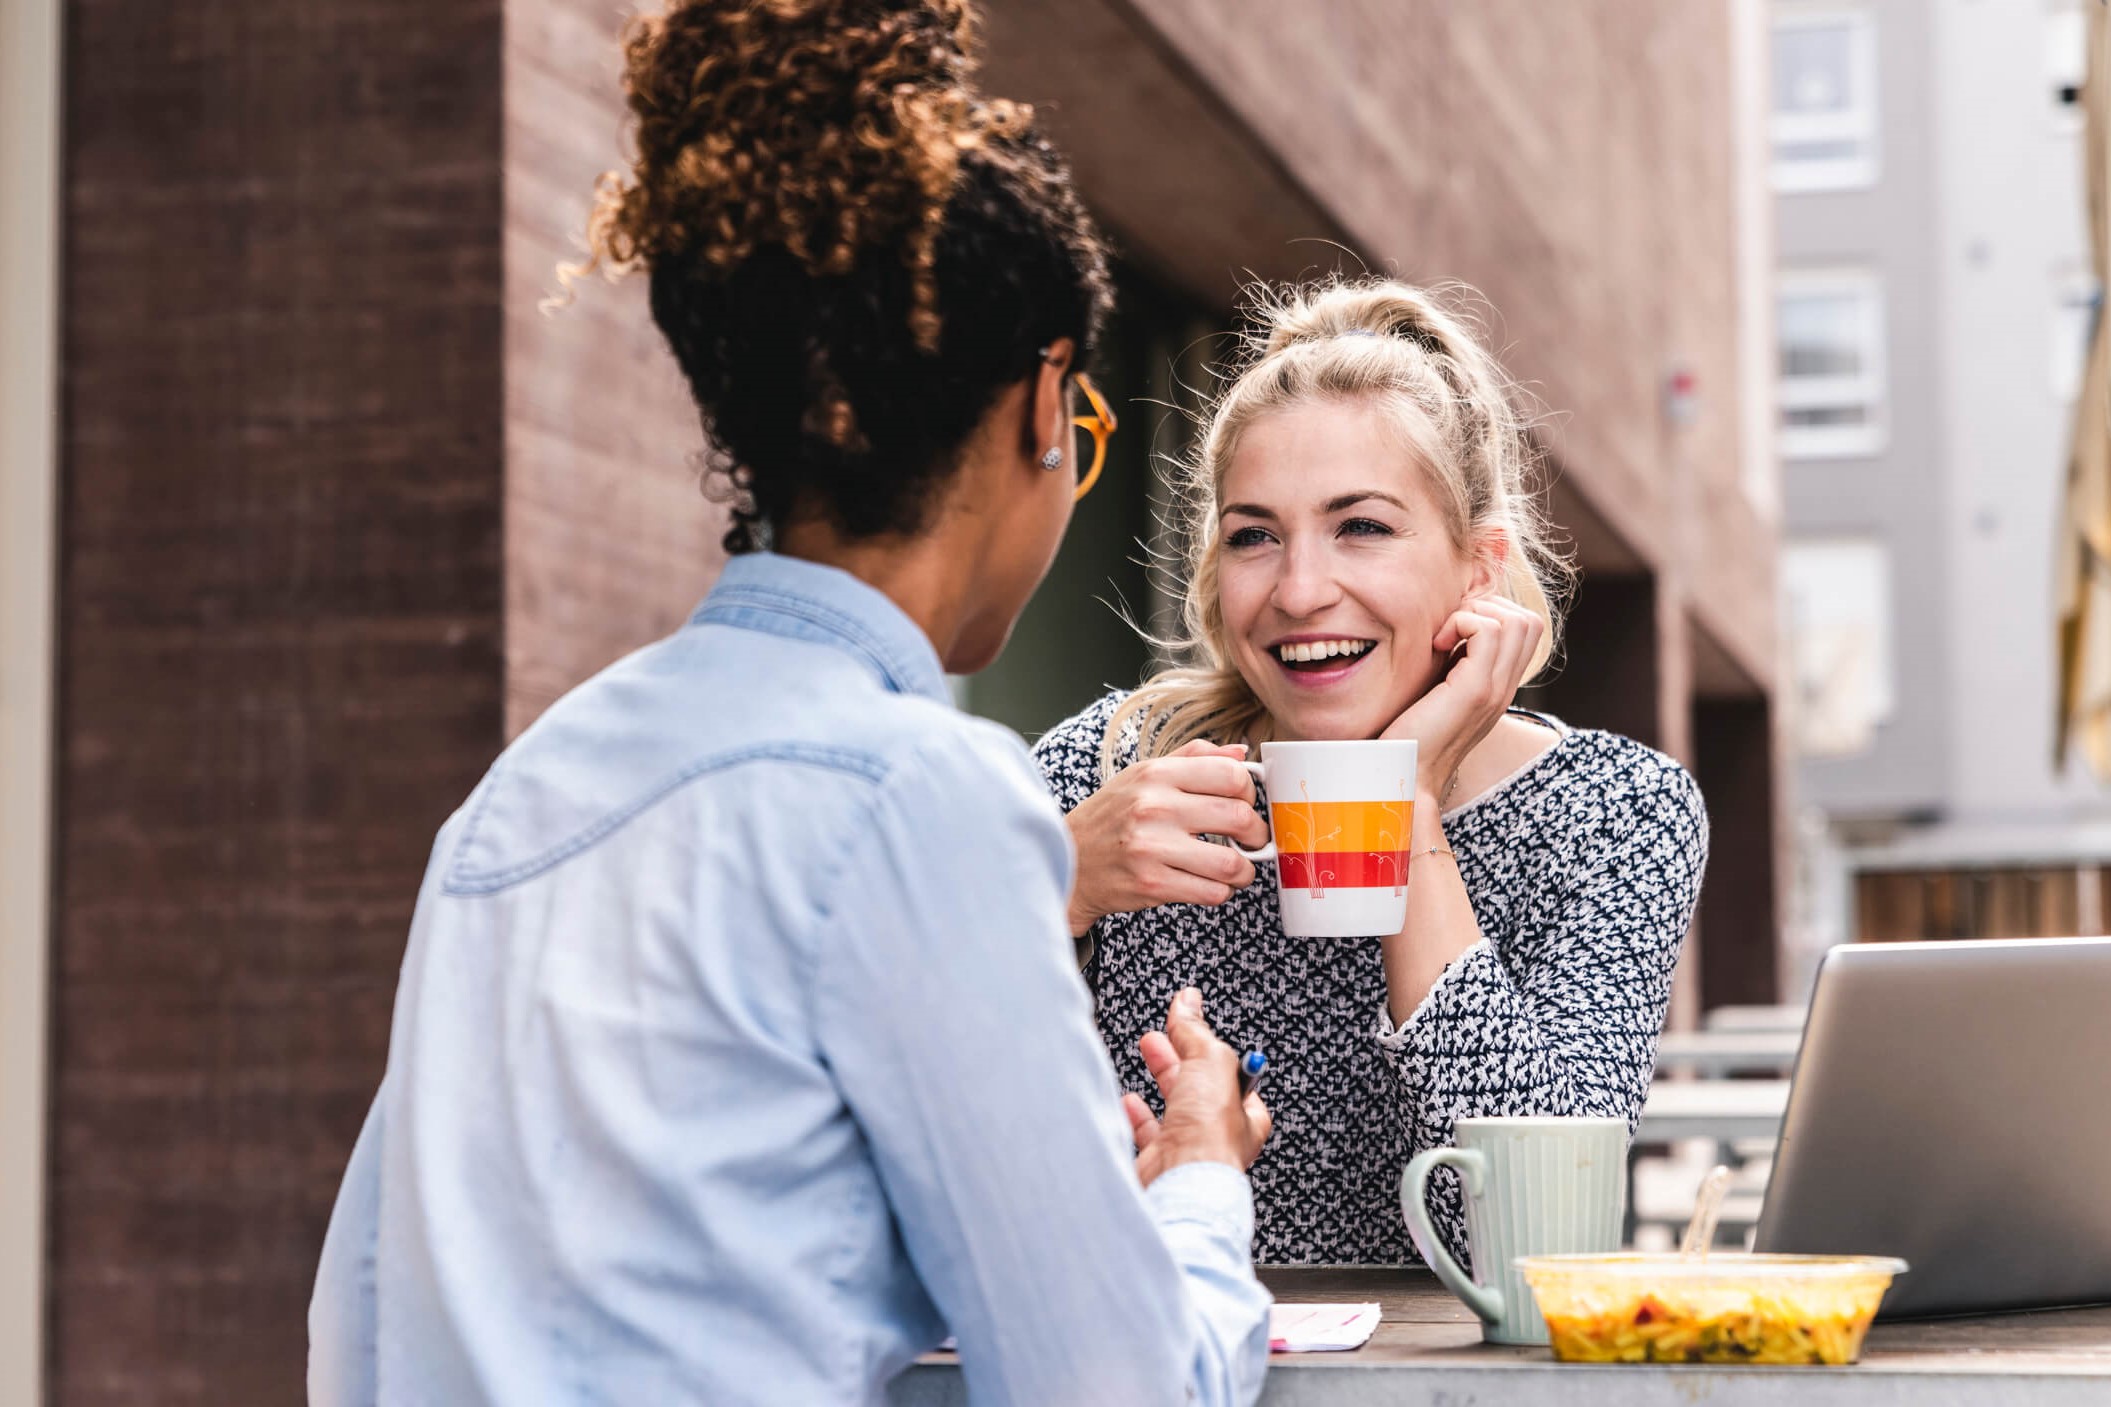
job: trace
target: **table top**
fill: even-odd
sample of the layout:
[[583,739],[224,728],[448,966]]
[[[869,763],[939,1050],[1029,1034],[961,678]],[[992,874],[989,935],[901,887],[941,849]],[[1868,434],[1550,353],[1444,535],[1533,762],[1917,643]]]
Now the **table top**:
[[[2030,1407],[2100,1406],[2111,1398],[2111,1306],[1879,1324],[1872,1329],[1860,1364],[1839,1368],[1557,1363],[1547,1349],[1484,1345],[1477,1320],[1421,1268],[1263,1268],[1262,1277],[1281,1302],[1379,1302],[1383,1317],[1370,1342],[1355,1352],[1275,1355],[1261,1401],[1269,1407],[1358,1407],[1414,1401],[1559,1402],[1565,1407],[1688,1407],[1698,1399],[1790,1407],[1911,1403],[1915,1407],[1980,1407],[2007,1385],[1988,1378],[2027,1379]],[[892,1385],[891,1404],[965,1403],[964,1387],[952,1355],[932,1355]]]
[[1801,1038],[1800,1031],[1709,1031],[1665,1033],[1660,1039],[1656,1057],[1657,1070],[1686,1069],[1712,1074],[1785,1072],[1794,1064]]
[[1709,1080],[1675,1081],[1655,1080],[1647,1094],[1634,1141],[1641,1143],[1662,1143],[1690,1137],[1707,1137],[1723,1140],[1776,1137],[1787,1104],[1790,1085],[1789,1080]]
[[1808,1008],[1802,1005],[1732,1005],[1714,1008],[1703,1014],[1702,1025],[1707,1031],[1802,1031]]

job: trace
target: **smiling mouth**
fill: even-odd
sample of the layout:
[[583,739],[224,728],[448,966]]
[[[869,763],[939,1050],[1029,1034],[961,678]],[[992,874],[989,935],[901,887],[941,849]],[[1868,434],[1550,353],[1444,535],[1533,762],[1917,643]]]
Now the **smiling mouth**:
[[1271,652],[1285,670],[1295,673],[1313,674],[1347,670],[1360,661],[1375,647],[1375,641],[1366,639],[1339,638],[1286,643],[1274,647]]

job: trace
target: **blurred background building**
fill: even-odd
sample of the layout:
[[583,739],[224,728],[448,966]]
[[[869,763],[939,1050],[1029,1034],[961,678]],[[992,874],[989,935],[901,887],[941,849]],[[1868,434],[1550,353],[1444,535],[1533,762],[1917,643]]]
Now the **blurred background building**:
[[1799,993],[1823,947],[1835,941],[2105,933],[2111,802],[2082,768],[2055,765],[2054,555],[2071,419],[2099,291],[2091,271],[2084,220],[2081,91],[2086,46],[2084,0],[1868,0],[1852,3],[1773,3],[1772,172],[1778,207],[1779,388],[1787,531],[1782,552],[1804,873],[1788,966]]
[[[536,312],[619,145],[612,10],[574,0],[500,0],[445,8],[399,0],[223,0],[146,8],[97,0],[0,0],[6,475],[0,645],[0,943],[6,998],[0,1127],[0,1402],[296,1402],[314,1257],[344,1158],[379,1075],[407,919],[431,835],[503,745],[566,687],[681,620],[720,566],[718,516],[697,489],[698,425],[633,286],[593,286],[554,318]],[[1533,700],[1580,725],[1619,728],[1693,765],[1710,803],[1715,855],[1676,1010],[1775,999],[1785,808],[1778,803],[1774,268],[1763,0],[1607,0],[1589,5],[1437,0],[991,0],[989,86],[1038,103],[1123,252],[1121,316],[1102,369],[1126,421],[1114,462],[1004,662],[962,687],[967,704],[1034,734],[1149,662],[1107,601],[1150,621],[1166,602],[1139,563],[1162,495],[1149,452],[1180,448],[1178,407],[1205,378],[1241,280],[1364,266],[1478,287],[1507,365],[1544,403],[1550,503],[1584,567],[1565,668]],[[1900,604],[1959,600],[2034,539],[2021,491],[1967,493],[1937,434],[2003,435],[1933,388],[2012,369],[1966,361],[1980,317],[2046,318],[2078,296],[2019,208],[1972,227],[2014,297],[1940,329],[1927,290],[1982,268],[1901,253],[1904,225],[1973,215],[1886,126],[1877,191],[1904,190],[1875,247],[1792,220],[1808,303],[1781,303],[1785,330],[1836,324],[1832,288],[1888,333],[1893,381],[1877,380],[1886,493],[1933,505],[1911,534],[1952,545],[1948,564],[1877,571]],[[1812,765],[1813,793],[1844,808],[1866,776],[1873,815],[1918,816],[1956,796],[2003,798],[2011,753],[1984,751],[1963,768],[1922,753]],[[1901,122],[1971,127],[1970,45],[1943,49],[1896,4],[1861,41]],[[1938,725],[1875,720],[1869,736],[1934,749],[2003,708],[1977,656],[1900,625],[1894,696],[1956,694]],[[1796,507],[1794,522],[1838,575],[1866,582],[1869,543],[1903,561],[1879,522]],[[1791,432],[1836,431],[1830,478],[1853,478],[1838,403],[1784,382]],[[1997,192],[2021,140],[1974,131],[1952,148]],[[2016,128],[2049,147],[2058,115],[2044,92]]]

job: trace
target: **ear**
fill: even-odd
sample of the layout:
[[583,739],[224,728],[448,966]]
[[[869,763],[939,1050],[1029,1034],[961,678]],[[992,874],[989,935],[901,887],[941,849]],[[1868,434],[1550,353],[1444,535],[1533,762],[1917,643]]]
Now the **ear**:
[[1043,455],[1051,447],[1060,448],[1066,456],[1074,452],[1069,430],[1071,415],[1067,384],[1076,353],[1074,340],[1064,336],[1050,344],[1031,383],[1026,430],[1028,443],[1025,447],[1028,457],[1038,466]]
[[1512,545],[1506,530],[1498,526],[1490,526],[1477,533],[1474,540],[1466,596],[1471,597],[1499,594],[1504,586]]

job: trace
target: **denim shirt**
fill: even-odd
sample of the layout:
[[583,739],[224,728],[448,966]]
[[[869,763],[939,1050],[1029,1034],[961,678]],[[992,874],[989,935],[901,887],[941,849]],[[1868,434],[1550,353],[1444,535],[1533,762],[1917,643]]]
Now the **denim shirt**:
[[1140,1190],[1111,1065],[1095,1031],[1064,917],[1074,858],[1065,826],[1017,736],[952,709],[932,644],[891,601],[851,575],[764,553],[735,559],[687,626],[577,688],[513,743],[439,834],[420,894],[398,987],[386,1072],[349,1164],[326,1239],[309,1317],[313,1404],[877,1403],[887,1380],[952,1331],[972,1402],[992,1404],[1247,1403],[1257,1395],[1266,1363],[1268,1297],[1249,1267],[1253,1206],[1244,1173],[1222,1164],[1185,1164]]

